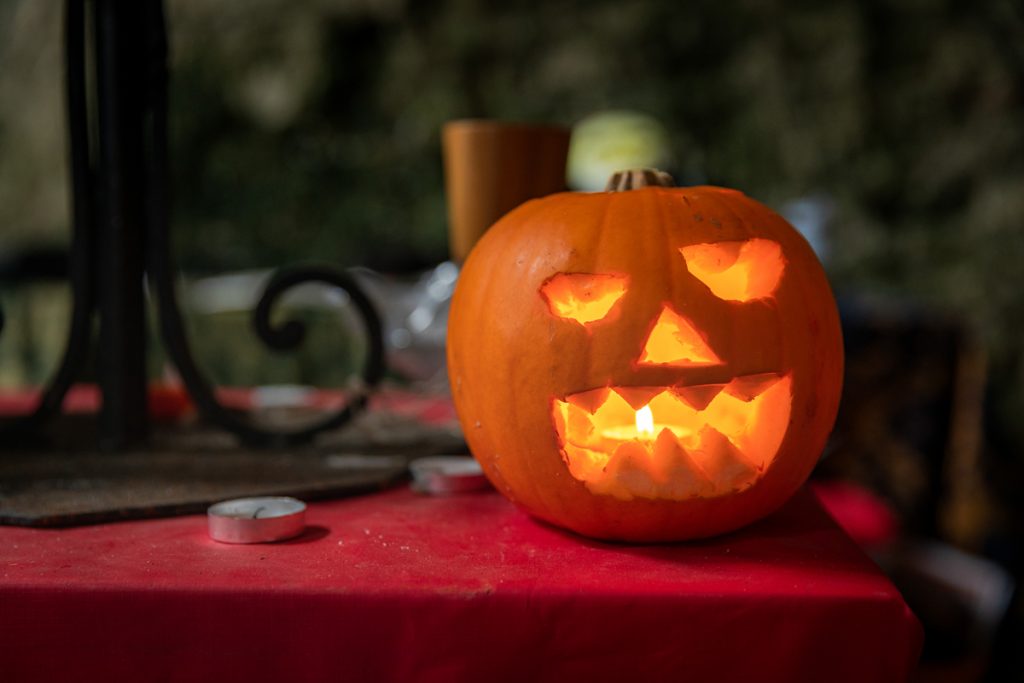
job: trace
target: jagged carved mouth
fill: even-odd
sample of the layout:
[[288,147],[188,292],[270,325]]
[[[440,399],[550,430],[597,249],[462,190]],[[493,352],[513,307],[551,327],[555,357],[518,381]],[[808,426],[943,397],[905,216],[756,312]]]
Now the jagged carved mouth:
[[590,491],[626,500],[637,498],[679,500],[690,498],[719,496],[749,487],[761,477],[777,453],[787,430],[792,402],[791,375],[770,373],[737,377],[727,383],[682,387],[604,387],[573,394],[553,401],[552,415],[561,450],[572,476],[585,483]]

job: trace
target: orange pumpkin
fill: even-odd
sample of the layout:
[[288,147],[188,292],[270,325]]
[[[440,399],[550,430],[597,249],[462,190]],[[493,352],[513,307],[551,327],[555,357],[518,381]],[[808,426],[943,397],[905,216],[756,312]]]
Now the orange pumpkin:
[[448,365],[453,398],[470,449],[495,487],[533,516],[588,536],[631,541],[665,541],[704,537],[739,528],[775,510],[805,481],[819,457],[837,412],[842,376],[842,342],[836,306],[823,270],[806,241],[780,216],[737,191],[712,187],[673,188],[661,172],[635,171],[616,175],[605,193],[563,193],[527,202],[500,219],[476,245],[464,266],[453,297],[448,330]]

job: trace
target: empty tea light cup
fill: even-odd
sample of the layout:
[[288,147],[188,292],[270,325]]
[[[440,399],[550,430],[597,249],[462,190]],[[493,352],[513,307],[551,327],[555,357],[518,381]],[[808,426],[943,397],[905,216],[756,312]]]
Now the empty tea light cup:
[[420,492],[432,494],[448,494],[483,490],[490,486],[478,462],[470,456],[433,456],[418,459],[411,462],[409,467],[413,477],[413,488]]
[[216,503],[208,508],[208,527],[210,538],[223,543],[242,544],[271,542],[289,539],[299,535],[305,530],[305,515],[306,505],[302,501],[289,497],[253,497],[236,499]]

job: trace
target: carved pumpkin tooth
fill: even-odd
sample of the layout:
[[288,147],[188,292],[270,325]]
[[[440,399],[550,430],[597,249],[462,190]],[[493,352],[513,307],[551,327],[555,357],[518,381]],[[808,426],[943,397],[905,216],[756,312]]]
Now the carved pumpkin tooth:
[[604,404],[608,397],[610,390],[608,387],[600,387],[592,390],[576,393],[567,397],[567,401],[571,404],[585,410],[589,413],[593,414]]
[[670,470],[674,462],[678,461],[682,455],[682,450],[678,440],[670,429],[664,427],[658,435],[652,450],[652,470],[663,477]]
[[629,425],[634,423],[636,410],[622,397],[615,390],[611,390],[603,404],[593,414],[594,422],[599,428],[613,426]]
[[594,425],[591,414],[584,410],[570,404],[565,412],[565,431],[564,442],[580,445],[586,445],[592,440],[594,432]]
[[630,497],[657,498],[657,485],[652,476],[650,455],[645,447],[637,442],[630,441],[621,444],[616,450],[605,469],[605,474],[608,479],[615,482],[618,487],[629,493]]
[[669,496],[675,499],[683,499],[712,494],[715,488],[713,483],[681,445],[679,441],[669,429],[663,429],[655,443],[652,456],[652,472],[658,483],[658,493],[662,496]]
[[[779,449],[785,436],[790,417],[792,398],[792,380],[788,374],[764,389],[754,398],[744,403],[737,398],[729,397],[733,405],[748,414],[742,428],[729,433],[731,439],[747,460],[762,470],[773,460]],[[709,416],[709,424],[718,427],[718,416]],[[720,426],[720,431],[726,429]]]
[[616,387],[612,390],[623,398],[635,411],[647,405],[657,396],[665,391],[665,387]]
[[755,398],[776,384],[783,376],[778,373],[760,373],[762,374],[748,375],[734,378],[725,388],[726,393],[745,401],[749,401]]
[[667,482],[663,489],[665,494],[680,499],[699,497],[705,497],[713,495],[716,489],[715,485],[693,460],[689,458],[688,462],[680,459],[668,473]]
[[609,454],[599,451],[567,443],[562,446],[563,456],[572,476],[580,480],[588,481],[601,478],[609,460]]
[[675,395],[695,409],[702,412],[711,402],[727,385],[723,383],[721,384],[710,384],[681,387],[673,387],[671,391]]
[[748,461],[729,439],[719,431],[710,426],[705,426],[700,433],[697,447],[688,453],[697,463],[702,470],[709,473],[718,492],[725,492],[737,490],[753,482],[758,473],[757,467]]

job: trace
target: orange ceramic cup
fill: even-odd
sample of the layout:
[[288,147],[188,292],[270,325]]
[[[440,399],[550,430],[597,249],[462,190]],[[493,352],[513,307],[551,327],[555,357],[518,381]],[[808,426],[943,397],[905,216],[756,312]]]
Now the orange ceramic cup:
[[471,119],[448,122],[442,129],[442,140],[449,229],[449,249],[452,259],[461,264],[479,238],[497,219],[526,200],[562,191],[566,188],[565,174],[570,135],[569,129],[557,126],[499,122],[494,120]]

